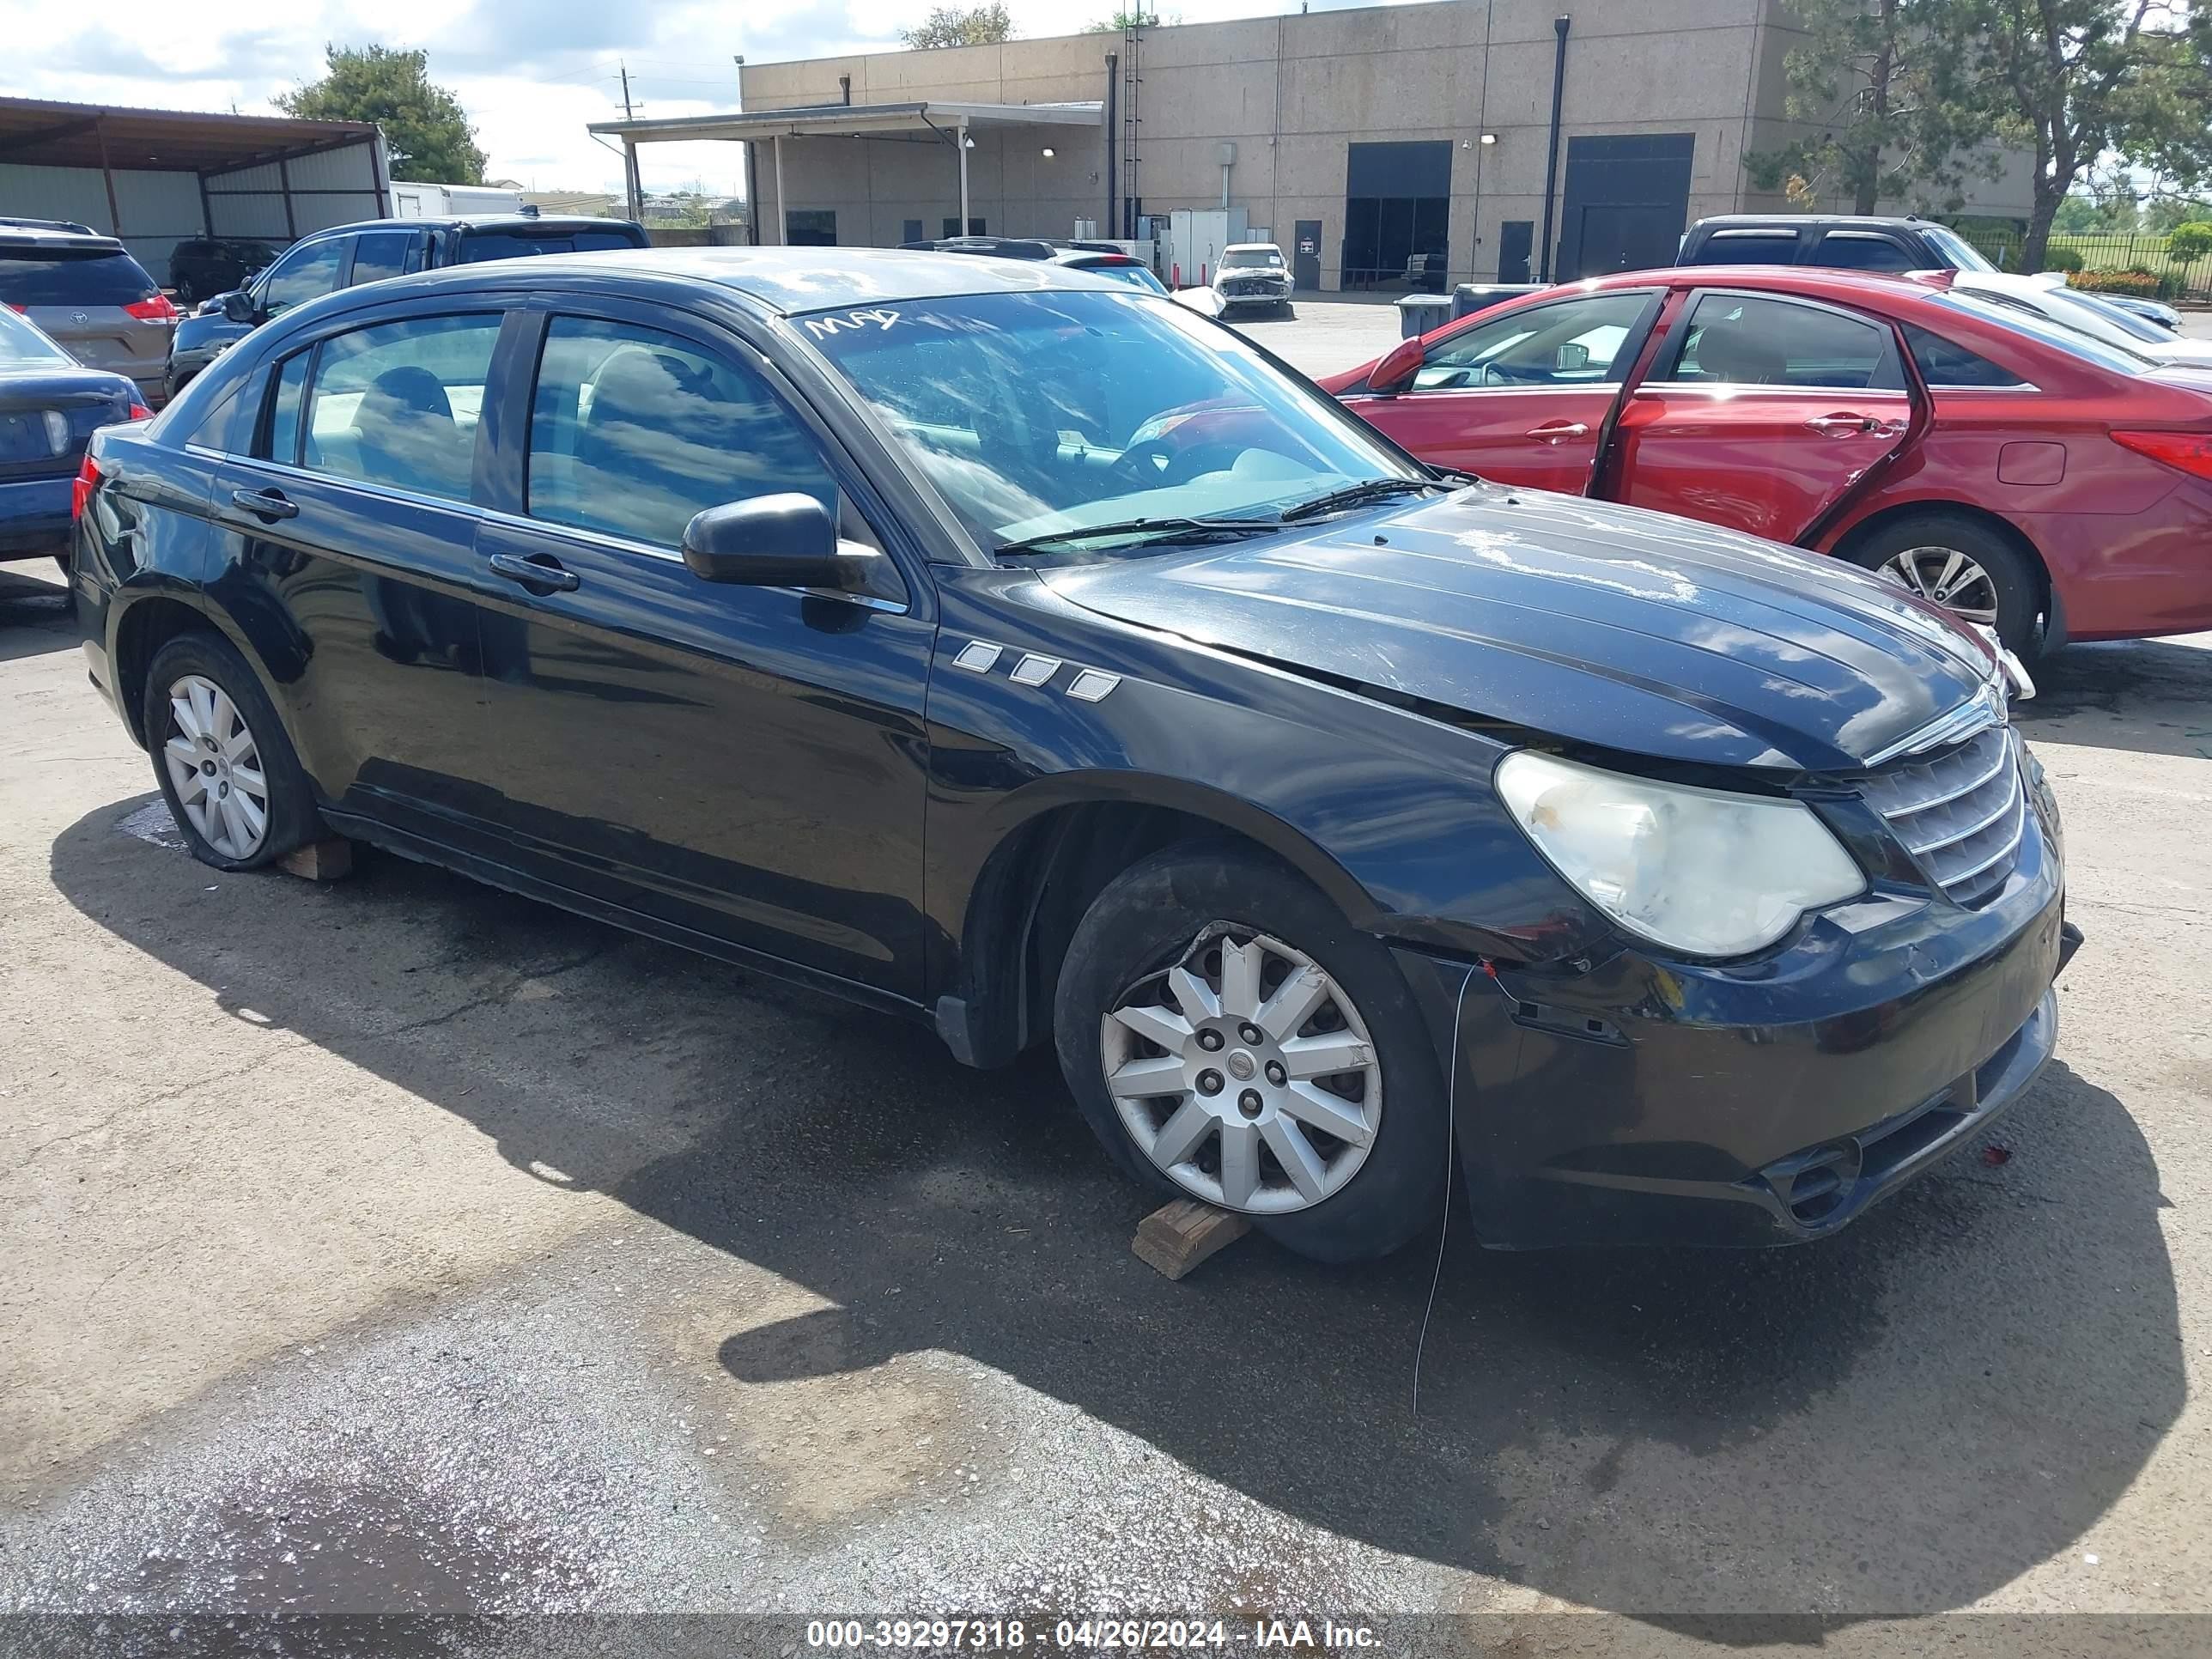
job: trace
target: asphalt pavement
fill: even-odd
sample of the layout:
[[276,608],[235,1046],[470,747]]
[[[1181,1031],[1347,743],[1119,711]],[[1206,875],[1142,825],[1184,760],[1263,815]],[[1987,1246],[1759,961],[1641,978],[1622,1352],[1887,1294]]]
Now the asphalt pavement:
[[[1321,1268],[1251,1237],[1172,1284],[1129,1253],[1146,1200],[1106,1166],[1047,1062],[984,1075],[959,1068],[929,1035],[399,860],[368,854],[345,882],[215,873],[179,850],[149,769],[89,686],[50,569],[0,569],[0,1651],[185,1650],[220,1613],[533,1614],[477,1634],[525,1651],[808,1651],[802,1623],[721,1623],[706,1616],[1218,1614],[1239,1650],[1273,1617],[1376,1622],[1398,1652],[1439,1651],[1457,1636],[1517,1652],[2201,1650],[2211,1635],[2212,1566],[2212,637],[2068,649],[2020,716],[2068,815],[2071,904],[2089,939],[2062,982],[2058,1060],[1985,1139],[1832,1241],[1779,1253],[1484,1254],[1456,1230],[1376,1267]],[[1361,360],[1395,336],[1386,308],[1309,301],[1261,337],[1313,373]],[[454,1651],[431,1625],[359,1650]]]

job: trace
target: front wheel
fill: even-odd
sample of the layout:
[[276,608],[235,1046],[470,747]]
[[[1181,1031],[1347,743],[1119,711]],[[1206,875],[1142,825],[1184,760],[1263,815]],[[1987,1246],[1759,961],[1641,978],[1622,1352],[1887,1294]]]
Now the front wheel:
[[1289,870],[1237,847],[1191,845],[1170,849],[1135,865],[1109,884],[1085,914],[1071,944],[1055,999],[1055,1036],[1064,1073],[1089,1124],[1120,1165],[1164,1195],[1193,1197],[1244,1214],[1285,1246],[1323,1261],[1347,1261],[1386,1255],[1437,1222],[1449,1182],[1448,1098],[1436,1051],[1395,961],[1380,942],[1353,929],[1326,896]]
[[2008,538],[1975,519],[1953,514],[1932,514],[1897,521],[1882,527],[1847,550],[1846,557],[1968,621],[1993,628],[2004,645],[2024,659],[2033,656],[2039,643],[2044,588],[2033,565]]

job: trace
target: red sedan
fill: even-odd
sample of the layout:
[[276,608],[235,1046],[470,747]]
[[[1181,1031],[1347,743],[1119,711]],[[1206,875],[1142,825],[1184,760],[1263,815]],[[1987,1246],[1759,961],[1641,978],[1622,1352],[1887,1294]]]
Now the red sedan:
[[1924,276],[1899,276],[1796,269],[1702,267],[1624,274],[1557,288],[1465,319],[1320,384],[1421,459],[1502,482],[1619,501],[1729,526],[1852,560],[1985,623],[2022,654],[2073,639],[2135,637],[2212,629],[2212,371],[2164,367]]

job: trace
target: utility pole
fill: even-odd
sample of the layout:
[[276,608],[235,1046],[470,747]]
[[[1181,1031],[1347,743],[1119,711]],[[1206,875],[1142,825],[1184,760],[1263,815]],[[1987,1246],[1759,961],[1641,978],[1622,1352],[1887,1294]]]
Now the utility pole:
[[[634,221],[642,222],[641,185],[637,171],[635,144],[626,134],[624,143],[625,173],[625,192],[629,217]],[[618,59],[626,122],[635,119],[625,61]]]

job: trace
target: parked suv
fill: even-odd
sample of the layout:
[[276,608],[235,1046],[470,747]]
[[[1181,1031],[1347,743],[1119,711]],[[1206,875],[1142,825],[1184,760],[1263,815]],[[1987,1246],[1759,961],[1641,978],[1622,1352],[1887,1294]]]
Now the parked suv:
[[327,828],[933,1028],[959,1061],[994,1066],[1051,1043],[1081,1113],[1122,1170],[1158,1194],[1227,1206],[1290,1247],[1335,1261],[1382,1254],[1436,1226],[1459,1157],[1475,1229],[1492,1245],[1665,1239],[1772,1243],[1827,1235],[1988,1127],[2051,1054],[2067,929],[2057,808],[2008,714],[2001,660],[1980,636],[1887,581],[1754,538],[1611,504],[1438,477],[1237,332],[1170,301],[1059,265],[848,247],[585,255],[404,277],[301,305],[229,353],[153,423],[98,433],[83,475],[76,592],[90,672],[141,744],[191,853],[226,871],[263,866]]
[[1999,268],[1946,226],[1912,217],[1784,214],[1716,216],[1697,221],[1684,235],[1676,264],[1782,264],[1877,271],[1942,270],[1995,271]]
[[179,300],[186,304],[238,287],[279,258],[277,249],[266,242],[251,239],[222,239],[201,237],[180,240],[171,252],[168,283]]
[[244,286],[211,297],[179,325],[166,366],[166,392],[173,396],[220,355],[271,316],[327,292],[427,269],[553,252],[608,251],[649,246],[645,230],[635,222],[579,216],[556,217],[526,212],[521,215],[459,218],[410,218],[362,222],[310,233]]
[[121,374],[134,382],[148,403],[161,402],[177,309],[118,240],[64,222],[0,221],[0,301],[30,318],[44,333],[85,367]]

